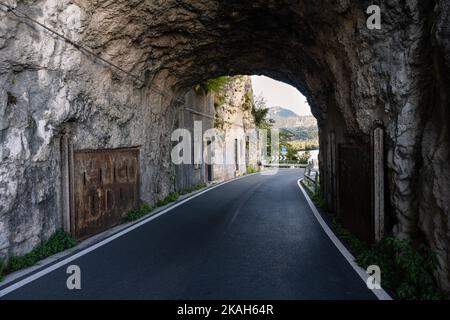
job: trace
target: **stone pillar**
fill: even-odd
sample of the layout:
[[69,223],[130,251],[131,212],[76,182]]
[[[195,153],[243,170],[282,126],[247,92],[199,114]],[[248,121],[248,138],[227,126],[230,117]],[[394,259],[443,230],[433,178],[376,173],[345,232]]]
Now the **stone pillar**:
[[61,174],[61,188],[60,193],[61,205],[60,203],[61,213],[62,229],[65,231],[70,233],[72,229],[71,224],[71,212],[74,212],[72,207],[73,203],[73,191],[72,183],[73,171],[73,151],[71,135],[71,131],[69,127],[64,127],[61,133],[60,143],[61,157],[60,156],[61,162],[60,166]]
[[326,157],[327,161],[327,167],[326,182],[324,181],[327,185],[327,193],[326,193],[328,208],[331,212],[336,212],[337,208],[337,186],[336,173],[337,175],[336,168],[336,136],[335,132],[331,132],[328,134],[327,153]]
[[384,176],[384,131],[382,127],[378,126],[372,132],[373,161],[373,201],[374,223],[375,241],[377,242],[383,239],[385,234],[385,202],[384,195],[385,197]]

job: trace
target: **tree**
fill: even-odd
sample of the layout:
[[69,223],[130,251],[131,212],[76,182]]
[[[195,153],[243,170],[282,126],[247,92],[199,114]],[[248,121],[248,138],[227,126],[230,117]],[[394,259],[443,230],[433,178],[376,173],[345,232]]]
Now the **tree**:
[[253,104],[252,113],[255,119],[255,123],[257,128],[264,129],[268,129],[272,128],[274,122],[270,119],[268,119],[268,115],[269,109],[267,106],[267,102],[265,98],[262,96],[257,96],[259,97],[254,96],[253,99]]
[[302,164],[308,164],[310,159],[311,155],[309,151],[305,151],[299,158],[299,162]]

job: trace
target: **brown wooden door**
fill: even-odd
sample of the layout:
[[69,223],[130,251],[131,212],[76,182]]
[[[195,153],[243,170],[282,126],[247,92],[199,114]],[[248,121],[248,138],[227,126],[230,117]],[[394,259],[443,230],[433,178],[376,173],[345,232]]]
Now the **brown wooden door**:
[[74,192],[74,212],[72,216],[72,228],[74,236],[79,239],[85,238],[110,228],[122,222],[129,210],[136,208],[139,204],[139,149],[119,149],[117,150],[87,151],[80,151],[74,152]]

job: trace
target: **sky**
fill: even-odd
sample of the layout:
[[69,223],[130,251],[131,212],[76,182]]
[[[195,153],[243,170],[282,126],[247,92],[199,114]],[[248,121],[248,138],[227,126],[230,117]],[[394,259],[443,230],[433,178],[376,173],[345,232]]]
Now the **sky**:
[[252,76],[253,90],[256,96],[262,95],[268,101],[268,107],[280,106],[296,113],[299,115],[311,115],[310,108],[305,97],[295,88],[289,85],[264,76]]

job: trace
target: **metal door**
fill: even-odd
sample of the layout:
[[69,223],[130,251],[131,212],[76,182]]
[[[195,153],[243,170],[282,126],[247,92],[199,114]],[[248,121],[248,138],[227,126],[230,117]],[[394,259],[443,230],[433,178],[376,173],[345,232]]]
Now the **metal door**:
[[360,239],[369,243],[374,242],[374,232],[372,204],[372,170],[370,149],[369,146],[349,145],[344,145],[340,144],[338,148],[338,171],[339,177],[338,181],[339,199],[339,214],[344,226],[348,229]]
[[128,211],[135,208],[139,205],[139,149],[125,149],[93,151],[74,151],[74,162],[73,181],[74,190],[73,201],[72,230],[75,238],[82,239],[110,228],[122,222]]

